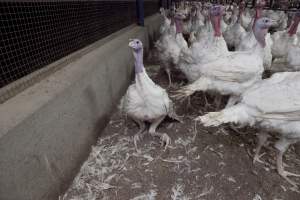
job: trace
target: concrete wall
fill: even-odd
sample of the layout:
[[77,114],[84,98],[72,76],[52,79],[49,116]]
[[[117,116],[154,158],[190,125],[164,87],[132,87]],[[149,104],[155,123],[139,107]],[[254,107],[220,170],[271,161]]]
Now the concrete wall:
[[114,34],[68,57],[66,66],[35,85],[27,89],[11,99],[0,105],[0,200],[49,200],[56,199],[68,186],[78,171],[82,163],[87,157],[91,147],[95,142],[108,121],[112,111],[130,83],[133,71],[133,57],[128,45],[128,38],[140,38],[148,49],[150,41],[157,33],[161,18],[157,14],[145,20],[145,28],[133,25]]

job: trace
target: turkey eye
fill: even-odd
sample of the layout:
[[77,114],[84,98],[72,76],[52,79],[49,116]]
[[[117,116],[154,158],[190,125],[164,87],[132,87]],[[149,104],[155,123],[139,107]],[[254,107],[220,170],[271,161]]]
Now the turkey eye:
[[139,41],[137,41],[136,44],[139,44]]

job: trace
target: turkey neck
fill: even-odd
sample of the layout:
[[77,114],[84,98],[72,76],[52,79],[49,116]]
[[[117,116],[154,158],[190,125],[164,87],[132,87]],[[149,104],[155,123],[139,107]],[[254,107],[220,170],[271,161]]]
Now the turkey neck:
[[256,20],[261,17],[262,12],[262,8],[260,7],[256,9],[255,17],[255,21]]
[[240,22],[241,17],[245,9],[243,5],[240,5],[238,17],[238,20],[236,21]]
[[268,28],[262,29],[264,28],[257,27],[255,24],[253,32],[256,39],[260,45],[264,48],[266,45],[266,43],[265,38],[268,32]]
[[143,58],[143,49],[139,49],[141,50],[137,50],[133,52],[133,53],[135,60],[134,65],[135,63],[135,74],[138,74],[143,72],[144,71]]
[[209,27],[210,21],[210,17],[208,16],[204,16],[204,22],[207,27]]
[[211,16],[211,21],[213,26],[214,32],[214,36],[217,37],[221,37],[221,16]]
[[171,25],[174,25],[175,21],[174,23],[174,17],[172,15],[171,20]]
[[175,17],[175,23],[176,29],[176,33],[182,33],[182,20]]
[[292,35],[296,34],[300,20],[300,17],[295,17],[295,20],[294,18],[293,22],[290,27],[288,32],[290,36],[294,36]]
[[252,29],[256,28],[255,27],[255,24],[258,18],[259,19],[261,17],[262,13],[262,7],[260,6],[256,8],[255,16]]

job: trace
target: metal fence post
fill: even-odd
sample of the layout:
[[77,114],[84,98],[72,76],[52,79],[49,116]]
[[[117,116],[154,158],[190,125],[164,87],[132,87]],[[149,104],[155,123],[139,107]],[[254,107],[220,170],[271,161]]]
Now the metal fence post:
[[252,7],[253,9],[256,5],[256,0],[253,0],[252,3]]
[[160,7],[164,8],[165,10],[167,7],[167,1],[165,0],[160,0]]
[[143,26],[144,26],[144,0],[136,0],[137,13],[137,17],[138,25]]
[[169,0],[162,0],[164,1],[165,9],[168,9],[169,7]]

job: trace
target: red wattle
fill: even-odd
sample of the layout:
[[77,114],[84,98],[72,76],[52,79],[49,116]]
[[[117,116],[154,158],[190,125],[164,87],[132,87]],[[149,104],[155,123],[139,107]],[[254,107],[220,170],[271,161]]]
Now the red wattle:
[[213,17],[212,20],[212,22],[214,30],[214,36],[217,37],[221,37],[221,18],[219,17]]
[[260,8],[256,8],[256,11],[254,21],[252,28],[253,29],[258,18],[259,19],[260,18],[262,13],[262,9]]

